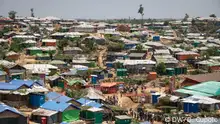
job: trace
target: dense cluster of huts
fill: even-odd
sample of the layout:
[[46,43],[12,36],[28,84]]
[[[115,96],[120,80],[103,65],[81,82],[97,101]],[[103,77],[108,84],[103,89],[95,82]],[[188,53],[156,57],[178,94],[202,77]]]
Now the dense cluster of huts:
[[[73,20],[65,20],[54,17],[39,18],[31,17],[20,17],[15,19],[16,21],[0,17],[0,30],[10,27],[11,31],[5,32],[0,39],[1,46],[9,46],[16,42],[20,42],[24,46],[22,51],[18,52],[10,50],[5,53],[4,57],[0,62],[0,102],[0,124],[25,124],[31,121],[38,123],[48,124],[57,123],[67,123],[82,120],[92,123],[99,124],[105,121],[114,120],[116,124],[131,124],[132,117],[125,115],[115,114],[104,94],[116,94],[127,85],[125,81],[118,81],[115,79],[127,78],[133,75],[147,75],[147,81],[156,80],[159,76],[172,77],[170,83],[170,93],[166,93],[151,91],[149,103],[154,105],[159,104],[164,97],[168,97],[173,107],[179,108],[185,113],[197,113],[203,111],[215,111],[219,109],[220,99],[218,101],[220,84],[219,74],[220,66],[220,41],[215,37],[208,37],[203,34],[190,32],[189,28],[192,24],[191,20],[181,21],[171,21],[168,26],[161,22],[145,23],[142,28],[138,25],[124,24],[110,24],[102,22],[84,22]],[[72,39],[77,39],[83,47],[92,42],[96,44],[105,46],[111,37],[124,45],[120,50],[108,50],[103,58],[102,57],[105,68],[97,68],[98,63],[97,56],[92,56],[86,53],[84,49],[79,44],[73,45],[62,46],[61,54],[59,50],[60,45],[63,40]],[[86,89],[86,95],[78,99],[68,97],[66,92],[67,88],[73,90]],[[186,75],[179,89],[175,89],[175,77],[181,75]],[[187,32],[182,40],[176,34],[174,28],[183,29]],[[212,48],[217,50],[218,55],[206,56],[205,52]],[[190,75],[190,69],[202,70],[205,74],[195,75]],[[157,73],[157,68],[162,62],[165,67],[165,73],[161,74]],[[37,33],[32,31],[30,27],[38,27],[40,31]],[[55,92],[51,89],[58,87],[65,92]],[[213,21],[201,18],[196,18],[198,22]],[[70,58],[62,59],[62,56],[67,56]],[[220,20],[215,20],[217,25]],[[168,40],[173,43],[167,44]],[[114,81],[104,81],[110,79]],[[163,34],[157,33],[163,31]],[[55,57],[59,54],[61,56]]]

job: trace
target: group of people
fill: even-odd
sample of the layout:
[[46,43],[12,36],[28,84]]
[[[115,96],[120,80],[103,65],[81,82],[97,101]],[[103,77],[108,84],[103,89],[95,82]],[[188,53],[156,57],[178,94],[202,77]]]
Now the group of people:
[[114,105],[118,105],[118,96],[114,95],[112,96],[108,96],[106,100],[109,104]]
[[149,112],[144,111],[142,108],[137,108],[137,110],[129,109],[127,113],[128,115],[140,121],[148,121],[152,123],[155,121],[159,121],[160,122],[162,121],[164,117],[163,118],[163,114],[159,113],[155,113]]

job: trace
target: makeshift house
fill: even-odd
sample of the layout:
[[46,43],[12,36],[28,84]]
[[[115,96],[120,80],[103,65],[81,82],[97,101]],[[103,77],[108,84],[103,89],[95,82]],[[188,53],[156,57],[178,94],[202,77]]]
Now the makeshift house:
[[117,115],[119,116],[115,116],[115,124],[131,124],[132,120],[132,117],[130,117],[126,115]]
[[67,77],[67,79],[70,78],[74,78],[72,79],[76,78],[80,78],[80,76],[81,75],[77,74],[77,70],[75,69],[71,69],[70,71],[66,72],[65,72],[61,74],[60,75],[66,79]]
[[8,44],[8,40],[0,38],[0,44],[3,45],[3,46]]
[[181,99],[181,100],[183,103],[183,108],[184,112],[189,113],[194,112],[192,113],[196,113],[202,111],[214,111],[219,109],[219,106],[220,100],[215,99],[203,96],[194,95],[186,98]]
[[164,49],[165,47],[166,46],[158,42],[147,42],[142,45],[144,45],[152,47],[154,49]]
[[27,46],[29,47],[33,47],[38,43],[34,40],[27,40],[23,43],[27,48]]
[[34,74],[44,74],[49,75],[49,73],[55,73],[56,72],[58,68],[55,66],[48,64],[27,64],[23,66],[27,71],[27,73]]
[[55,48],[56,44],[56,39],[42,39],[42,46],[54,46]]
[[31,80],[12,80],[11,82],[7,83],[0,83],[0,100],[5,102],[6,103],[12,105],[10,106],[15,106],[20,107],[18,106],[24,105],[34,107],[38,107],[42,104],[44,103],[45,99],[44,93],[48,91],[47,89],[42,86],[43,85],[39,83]]
[[127,58],[128,58],[127,55],[127,53],[117,52],[108,52],[107,55],[107,61],[116,61],[114,60],[119,59],[123,60]]
[[169,51],[170,49],[171,54],[174,54],[179,52],[183,52],[184,50],[180,48],[168,47]]
[[80,116],[81,119],[87,121],[89,120],[91,122],[92,120],[92,123],[97,124],[101,124],[103,121],[103,112],[102,114],[103,109],[101,108],[89,108],[89,109],[81,111]]
[[198,69],[201,69],[212,72],[219,71],[220,69],[220,62],[215,60],[209,59],[210,60],[205,60],[197,62],[196,63]]
[[72,26],[70,30],[74,32],[79,32],[92,33],[96,32],[96,27],[85,23],[83,23],[83,24],[75,26]]
[[83,50],[81,48],[77,47],[72,47],[66,46],[68,47],[64,47],[63,50],[63,54],[68,55],[73,55],[82,53]]
[[7,105],[3,103],[0,103],[0,123],[3,124],[27,124],[27,118],[24,116],[26,115],[24,115],[16,109]]
[[128,55],[129,59],[132,60],[139,60],[146,59],[146,53],[131,53],[129,54]]
[[82,79],[77,78],[75,79],[68,79],[67,82],[67,87],[71,89],[79,89],[83,88],[83,87],[86,83],[86,81]]
[[167,49],[155,49],[154,54],[155,55],[170,55],[170,51]]
[[149,60],[118,60],[116,61],[115,62],[115,63],[120,62],[118,63],[123,63],[123,66],[127,69],[129,73],[143,73],[152,71],[155,67],[156,63],[155,61]]
[[46,94],[46,99],[49,101],[63,102],[67,103],[71,103],[78,107],[82,106],[81,105],[80,103],[72,98],[69,97],[58,93],[56,92],[50,92]]
[[175,54],[176,58],[179,60],[193,60],[198,58],[199,56],[199,54],[195,52],[189,51],[185,51],[183,52],[179,52]]
[[51,87],[56,87],[54,86],[59,87],[63,89],[67,88],[67,82],[63,77],[54,75],[55,76],[49,76],[48,79],[49,83]]
[[70,103],[60,102],[52,101],[48,101],[46,102],[41,106],[39,107],[47,110],[50,110],[58,112],[57,119],[55,119],[59,122],[63,122],[63,121],[67,122],[71,122],[74,121],[79,120],[80,108]]
[[90,100],[85,98],[81,98],[77,100],[80,104],[81,103],[82,106],[87,106],[91,107],[98,108],[102,107],[103,105],[99,103],[92,100]]
[[42,108],[38,108],[38,109],[33,110],[31,114],[31,121],[38,123],[41,123],[42,122],[42,118],[45,117],[46,119],[46,123],[48,124],[53,123],[57,123],[58,121],[58,111],[48,110]]
[[31,48],[27,48],[26,53],[28,55],[33,55],[42,54],[42,50],[40,48],[36,47],[29,47]]
[[118,89],[119,89],[119,85],[122,84],[124,84],[124,82],[105,82],[100,84],[101,90],[103,93],[111,94],[112,93],[117,93]]
[[123,77],[128,75],[128,73],[126,72],[128,72],[126,68],[119,68],[115,71],[118,71],[116,72],[118,77]]
[[175,91],[175,93],[181,96],[193,95],[197,95],[211,97],[216,97],[220,95],[220,83],[215,81],[207,81],[209,82],[205,82],[198,84],[190,86],[187,86],[182,88]]
[[8,77],[7,81],[13,79],[23,79],[25,76],[26,69],[23,67],[17,64],[13,63],[2,63],[2,67],[5,72],[7,73]]
[[6,58],[10,60],[15,60],[19,59],[20,54],[13,51],[9,51],[11,52],[6,53]]
[[189,86],[197,84],[204,82],[211,81],[220,81],[220,72],[217,72],[213,73],[201,74],[195,75],[191,75],[185,76],[185,80],[180,84],[183,86]]
[[46,47],[42,47],[40,48],[44,54],[47,54],[52,55],[56,53],[56,47],[52,46],[44,46]]
[[49,64],[53,65],[59,68],[59,69],[63,69],[67,68],[67,63],[63,61],[59,60],[54,60],[49,63]]
[[170,55],[155,55],[153,56],[154,60],[158,63],[156,64],[163,63],[165,64],[167,68],[175,68],[177,66],[178,62],[178,60],[172,56]]
[[49,54],[36,54],[36,60],[39,60],[46,61],[44,60],[48,61],[52,58],[51,57]]
[[99,69],[100,70],[93,70],[92,74],[97,75],[97,80],[104,79],[104,78],[108,78],[108,70],[104,69],[103,70]]
[[13,39],[17,39],[30,40],[34,40],[38,37],[36,37],[32,35],[24,35],[20,34],[22,35],[16,35],[11,38]]
[[140,43],[139,41],[134,41],[126,39],[123,38],[122,41],[123,41],[125,45],[124,48],[127,49],[131,49],[137,45],[137,44],[141,44]]
[[90,62],[85,59],[73,59],[72,61],[72,65],[78,65],[89,66],[90,64]]
[[95,42],[97,44],[104,45],[106,41],[105,38],[101,37],[93,36],[88,36],[90,37],[86,37],[84,41],[86,43],[90,41]]
[[91,99],[89,100],[93,100],[99,103],[100,103],[105,100],[105,98],[103,94],[100,90],[95,89],[91,87],[89,89],[88,87],[87,94],[85,97]]

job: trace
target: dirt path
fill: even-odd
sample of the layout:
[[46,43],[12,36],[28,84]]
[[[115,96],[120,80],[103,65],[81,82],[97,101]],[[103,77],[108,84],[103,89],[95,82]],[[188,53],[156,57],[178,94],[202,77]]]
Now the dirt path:
[[98,57],[98,66],[102,68],[105,68],[103,61],[105,54],[106,56],[107,48],[103,46],[98,49],[101,49],[97,51]]

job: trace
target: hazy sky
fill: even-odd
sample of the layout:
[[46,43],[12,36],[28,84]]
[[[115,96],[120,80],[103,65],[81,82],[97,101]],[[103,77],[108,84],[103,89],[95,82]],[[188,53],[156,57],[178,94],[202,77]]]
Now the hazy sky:
[[19,16],[30,16],[30,8],[34,8],[35,16],[42,17],[50,16],[54,16],[65,19],[70,18],[86,18],[95,19],[128,18],[129,16],[132,18],[140,18],[140,16],[137,12],[139,7],[139,4],[143,4],[144,10],[144,14],[145,12],[144,18],[182,18],[187,12],[191,16],[195,17],[202,16],[208,16],[213,13],[220,17],[220,0],[0,0],[0,15],[7,16],[10,10],[15,10]]

